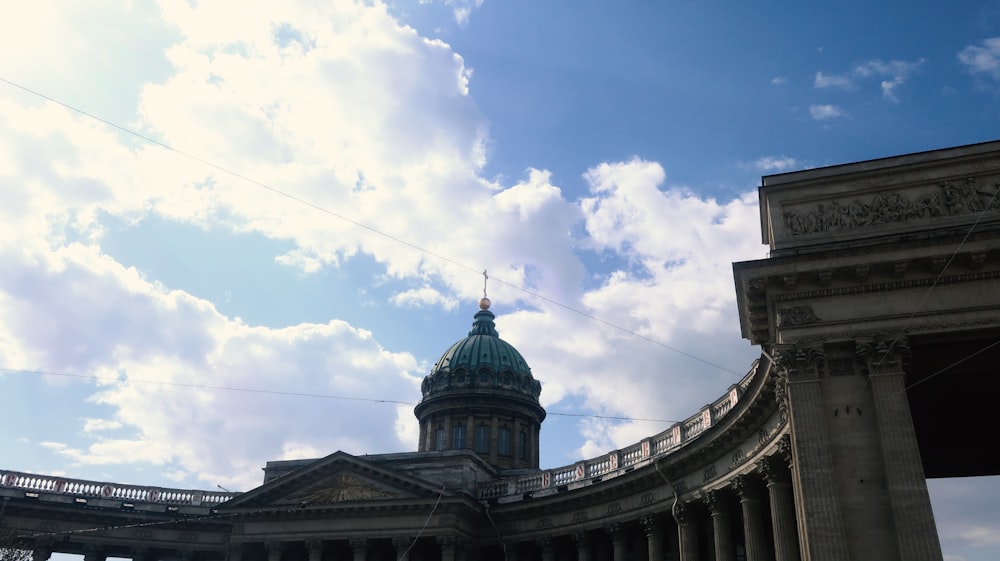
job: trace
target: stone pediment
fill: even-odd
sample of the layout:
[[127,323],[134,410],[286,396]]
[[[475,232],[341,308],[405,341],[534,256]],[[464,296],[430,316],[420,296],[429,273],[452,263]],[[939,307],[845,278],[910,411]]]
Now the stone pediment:
[[276,507],[325,507],[349,504],[362,507],[364,503],[372,503],[376,506],[384,505],[386,501],[407,501],[429,499],[436,499],[442,491],[440,487],[426,481],[343,452],[338,452],[270,481],[219,506],[219,510],[271,508]]

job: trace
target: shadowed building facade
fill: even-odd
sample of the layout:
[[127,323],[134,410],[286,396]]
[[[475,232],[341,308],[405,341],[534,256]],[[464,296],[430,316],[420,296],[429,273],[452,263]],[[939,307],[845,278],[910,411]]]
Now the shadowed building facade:
[[468,335],[446,350],[422,383],[422,401],[414,408],[421,430],[416,452],[359,456],[338,452],[321,459],[267,462],[262,486],[239,494],[86,481],[11,471],[0,472],[0,520],[41,561],[55,551],[83,554],[88,561],[114,556],[142,560],[240,561],[525,560],[548,561],[696,561],[942,560],[925,477],[998,474],[998,463],[974,431],[955,429],[956,422],[992,427],[990,408],[970,406],[967,394],[994,395],[1000,385],[1000,145],[993,142],[764,177],[760,188],[762,241],[772,250],[767,259],[733,264],[742,334],[762,351],[740,382],[720,390],[719,398],[668,429],[598,457],[544,470],[538,466],[538,435],[546,413],[538,401],[541,388],[521,354],[498,336],[488,300],[481,302]]

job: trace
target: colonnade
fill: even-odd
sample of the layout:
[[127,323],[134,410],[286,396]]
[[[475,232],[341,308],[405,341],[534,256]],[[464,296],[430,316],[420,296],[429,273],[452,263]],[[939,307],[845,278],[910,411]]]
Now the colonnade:
[[[783,452],[763,458],[747,470],[720,482],[712,482],[702,490],[682,493],[682,500],[664,499],[658,512],[646,512],[631,519],[618,517],[604,525],[585,524],[571,525],[546,535],[481,537],[479,542],[459,536],[442,536],[330,539],[280,540],[275,536],[258,541],[234,542],[212,551],[179,548],[135,547],[126,550],[120,542],[106,548],[96,542],[83,546],[84,561],[105,561],[109,557],[128,557],[136,561],[545,561],[801,561],[791,474],[786,445]],[[48,561],[51,550],[37,545],[32,561]]]

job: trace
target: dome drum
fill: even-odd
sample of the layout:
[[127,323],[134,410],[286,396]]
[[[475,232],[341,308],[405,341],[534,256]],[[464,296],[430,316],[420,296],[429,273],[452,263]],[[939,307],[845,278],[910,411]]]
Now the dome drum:
[[525,360],[514,347],[499,337],[494,325],[495,315],[489,311],[489,301],[484,298],[468,336],[451,345],[441,356],[421,383],[422,401],[413,409],[421,428],[419,451],[471,448],[499,469],[537,469],[540,425],[546,414],[539,401],[541,385],[533,376]]

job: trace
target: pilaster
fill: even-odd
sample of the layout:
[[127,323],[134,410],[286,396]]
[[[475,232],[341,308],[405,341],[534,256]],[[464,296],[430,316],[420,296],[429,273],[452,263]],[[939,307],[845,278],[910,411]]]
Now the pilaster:
[[820,377],[824,353],[820,346],[773,346],[772,350],[779,362],[774,368],[782,369],[787,377],[786,392],[792,442],[793,469],[792,476],[796,494],[796,516],[803,559],[809,561],[850,559],[842,513],[835,481],[830,439],[825,419],[826,407],[824,403]]
[[900,558],[909,561],[939,561],[943,558],[907,397],[905,381],[905,359],[909,352],[905,338],[898,338],[890,343],[883,340],[857,343],[858,355],[867,369],[872,391],[879,436],[881,444],[887,484],[898,542]]

